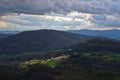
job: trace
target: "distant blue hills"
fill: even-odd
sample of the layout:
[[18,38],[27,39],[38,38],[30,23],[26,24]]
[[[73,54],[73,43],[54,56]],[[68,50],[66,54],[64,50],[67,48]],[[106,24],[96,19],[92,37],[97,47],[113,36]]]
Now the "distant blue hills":
[[3,38],[5,38],[9,36],[13,36],[12,35],[20,33],[22,31],[0,31],[0,39]]
[[0,31],[0,34],[17,34],[23,31]]
[[77,33],[78,34],[82,34],[86,35],[91,36],[104,37],[113,39],[120,40],[120,30],[115,29],[113,30],[88,30],[84,29],[86,30],[70,30],[67,32]]
[[[91,30],[84,29],[80,30],[68,30],[67,32],[75,33],[80,34],[91,36],[100,37],[104,37],[113,39],[120,40],[120,30],[115,29],[111,30]],[[5,36],[6,38],[6,34],[8,37],[10,35],[17,34],[23,31],[0,31],[0,38],[3,38]]]

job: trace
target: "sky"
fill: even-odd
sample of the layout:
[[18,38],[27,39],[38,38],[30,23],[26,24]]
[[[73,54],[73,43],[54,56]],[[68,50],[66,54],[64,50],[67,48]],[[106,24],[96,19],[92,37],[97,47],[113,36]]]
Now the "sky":
[[28,30],[47,29],[66,30],[73,30],[86,29],[99,30],[103,30],[120,29],[120,0],[0,0],[0,31],[11,30],[13,31],[17,30]]

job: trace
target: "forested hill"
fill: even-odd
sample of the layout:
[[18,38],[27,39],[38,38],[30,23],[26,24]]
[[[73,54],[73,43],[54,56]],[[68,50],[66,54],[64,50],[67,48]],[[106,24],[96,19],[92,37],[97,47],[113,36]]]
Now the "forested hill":
[[76,42],[87,40],[92,38],[94,37],[90,37],[88,36],[82,35],[71,33],[61,31],[51,30],[38,30],[36,31],[27,31],[11,36],[0,40],[0,51],[1,55],[3,53],[18,53],[25,52],[40,51],[50,50],[60,48],[62,48],[66,46],[70,45],[74,43],[78,43]]

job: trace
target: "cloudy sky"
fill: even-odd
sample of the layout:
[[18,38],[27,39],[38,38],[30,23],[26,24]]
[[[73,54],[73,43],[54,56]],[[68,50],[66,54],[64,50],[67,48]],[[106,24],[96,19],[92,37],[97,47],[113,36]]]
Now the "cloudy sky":
[[51,29],[64,30],[68,30],[89,29],[101,30],[114,29],[120,29],[120,0],[0,0],[0,30],[26,30],[45,29]]

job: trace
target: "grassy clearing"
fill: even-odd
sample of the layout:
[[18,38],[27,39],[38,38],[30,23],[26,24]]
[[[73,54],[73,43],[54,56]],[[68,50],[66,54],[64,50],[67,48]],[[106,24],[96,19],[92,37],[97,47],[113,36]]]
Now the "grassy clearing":
[[63,56],[57,57],[49,59],[39,60],[31,60],[23,62],[20,63],[20,66],[23,67],[27,67],[29,65],[39,64],[43,64],[48,66],[52,68],[54,68],[60,64],[62,60],[67,58],[70,57],[65,55]]

